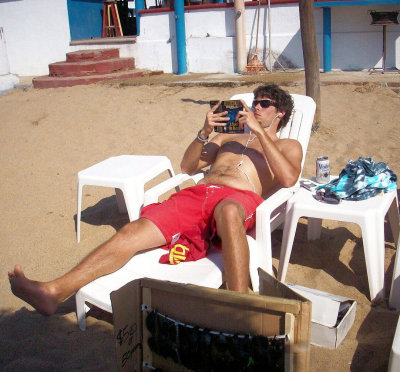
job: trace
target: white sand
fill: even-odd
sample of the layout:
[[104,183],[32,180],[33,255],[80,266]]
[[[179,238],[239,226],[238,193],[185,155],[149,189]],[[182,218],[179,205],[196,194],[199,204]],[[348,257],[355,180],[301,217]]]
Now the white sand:
[[[252,90],[256,86],[232,88],[144,86],[120,88],[102,85],[42,90],[15,90],[0,96],[1,180],[1,257],[0,296],[1,300],[0,335],[0,370],[9,371],[29,370],[52,371],[63,370],[108,371],[114,369],[114,352],[112,324],[93,317],[88,317],[88,330],[82,333],[76,325],[73,299],[68,300],[54,317],[44,318],[11,294],[6,272],[19,262],[29,278],[49,280],[65,272],[128,221],[127,216],[118,214],[113,190],[95,187],[84,188],[82,235],[81,243],[77,245],[75,232],[77,172],[110,156],[124,154],[167,155],[172,161],[175,171],[179,171],[179,163],[183,152],[202,125],[209,99],[227,98],[236,93]],[[398,313],[388,310],[386,301],[371,308],[360,228],[352,224],[324,221],[321,240],[310,242],[306,241],[306,220],[300,220],[286,280],[352,298],[357,301],[357,313],[355,323],[340,347],[334,351],[316,347],[311,347],[311,371],[386,371]],[[348,86],[322,86],[322,126],[312,135],[303,176],[314,176],[316,156],[329,155],[333,174],[338,174],[349,159],[370,156],[376,161],[384,161],[400,175],[400,96],[387,88],[369,87],[359,88]],[[395,253],[393,239],[386,225],[386,291],[388,296]],[[273,233],[275,269],[278,265],[281,235],[279,231]],[[287,89],[292,93],[304,93],[304,85]]]

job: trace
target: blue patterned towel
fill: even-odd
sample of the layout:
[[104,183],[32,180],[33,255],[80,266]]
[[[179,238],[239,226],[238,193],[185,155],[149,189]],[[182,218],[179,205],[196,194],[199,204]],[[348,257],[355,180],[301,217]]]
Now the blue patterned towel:
[[370,157],[364,158],[361,157],[356,161],[349,160],[346,166],[341,172],[338,178],[316,189],[324,189],[325,196],[348,200],[363,200],[374,196],[381,192],[389,192],[397,189],[397,177],[395,173],[389,169],[386,163],[382,162],[376,163]]

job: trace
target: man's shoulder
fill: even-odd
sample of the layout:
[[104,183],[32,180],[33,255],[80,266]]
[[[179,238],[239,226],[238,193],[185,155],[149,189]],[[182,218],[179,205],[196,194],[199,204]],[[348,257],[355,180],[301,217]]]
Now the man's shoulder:
[[296,145],[296,144],[301,146],[300,142],[296,139],[288,138],[278,138],[278,140],[277,142],[281,144],[288,145],[288,144],[292,145]]
[[277,143],[278,147],[282,150],[286,150],[290,149],[291,151],[295,150],[300,151],[302,151],[302,146],[300,142],[298,140],[289,138],[284,138],[282,139],[278,139]]

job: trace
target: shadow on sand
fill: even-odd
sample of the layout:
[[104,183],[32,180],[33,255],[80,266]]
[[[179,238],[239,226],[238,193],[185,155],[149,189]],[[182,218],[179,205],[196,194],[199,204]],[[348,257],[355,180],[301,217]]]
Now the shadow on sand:
[[0,310],[0,371],[12,371],[74,371],[78,370],[91,371],[115,371],[115,358],[113,336],[113,326],[107,322],[92,318],[88,318],[88,327],[85,332],[81,331],[77,324],[74,309],[74,297],[72,297],[61,305],[56,314],[50,317],[45,317],[34,311],[30,311],[23,307],[15,312]]

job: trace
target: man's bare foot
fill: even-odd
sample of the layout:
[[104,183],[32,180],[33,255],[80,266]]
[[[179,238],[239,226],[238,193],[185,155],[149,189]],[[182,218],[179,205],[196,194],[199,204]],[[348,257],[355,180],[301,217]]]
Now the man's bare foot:
[[58,302],[45,283],[29,280],[24,274],[20,266],[16,265],[13,271],[8,273],[10,283],[13,294],[31,305],[40,313],[44,315],[52,315],[57,310]]

